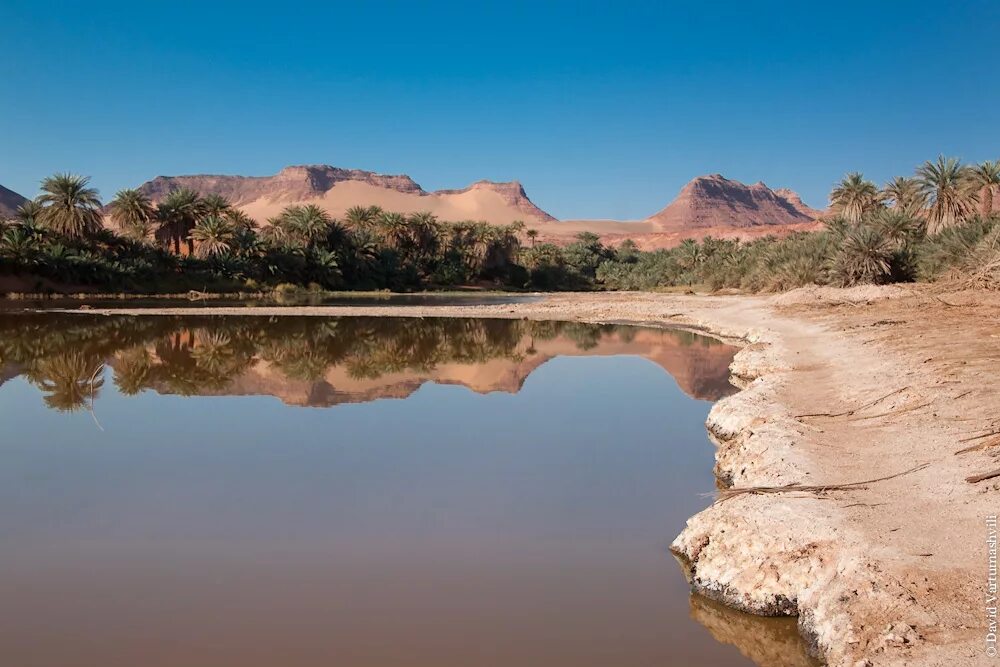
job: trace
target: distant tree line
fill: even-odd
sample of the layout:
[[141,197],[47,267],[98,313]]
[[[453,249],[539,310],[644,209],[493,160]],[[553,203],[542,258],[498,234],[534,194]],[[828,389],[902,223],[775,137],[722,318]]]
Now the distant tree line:
[[173,191],[156,205],[138,189],[120,190],[106,208],[111,225],[105,227],[102,203],[86,177],[60,173],[42,181],[42,195],[20,207],[15,219],[5,222],[0,239],[0,269],[10,272],[26,272],[62,282],[136,291],[173,291],[185,289],[265,289],[286,285],[333,289],[410,289],[484,282],[499,285],[522,286],[528,281],[524,269],[516,263],[524,223],[501,226],[472,221],[442,223],[429,213],[401,214],[374,207],[353,207],[342,220],[334,219],[316,205],[290,206],[260,226],[220,195],[201,196],[189,188]]
[[858,173],[850,173],[831,191],[831,215],[820,231],[743,241],[711,238],[685,241],[673,249],[643,251],[631,240],[609,247],[596,234],[582,233],[566,246],[538,242],[539,233],[519,222],[504,227],[476,221],[444,222],[429,213],[400,214],[375,207],[354,206],[336,220],[315,204],[290,206],[260,226],[218,194],[203,196],[189,189],[175,190],[156,205],[138,189],[121,190],[106,208],[112,225],[106,228],[101,201],[86,177],[63,174],[44,179],[40,197],[21,206],[15,219],[4,223],[0,240],[0,271],[42,276],[63,283],[95,285],[105,289],[146,292],[198,290],[265,290],[291,286],[325,289],[381,289],[406,290],[474,284],[537,290],[644,290],[675,287],[777,291],[808,284],[855,285],[936,279],[951,270],[976,275],[988,286],[1000,284],[1000,225],[992,205],[1000,184],[1000,162],[964,166],[958,159],[941,157],[918,168],[913,176],[893,178],[881,188]]

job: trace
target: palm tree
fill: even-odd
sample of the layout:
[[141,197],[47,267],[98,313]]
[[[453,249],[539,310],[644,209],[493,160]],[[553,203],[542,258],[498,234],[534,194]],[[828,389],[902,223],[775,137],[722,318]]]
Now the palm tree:
[[491,227],[484,265],[484,269],[505,269],[515,262],[521,247],[518,233],[523,229],[523,223],[515,222],[510,225],[499,227]]
[[313,203],[305,206],[298,207],[289,215],[288,224],[293,234],[300,239],[305,247],[313,247],[317,242],[326,237],[332,222],[331,217],[321,208]]
[[920,239],[924,234],[925,224],[921,218],[903,209],[894,208],[882,211],[872,217],[871,221],[879,232],[898,247],[905,247],[911,242]]
[[150,198],[143,193],[136,189],[123,189],[118,191],[109,205],[111,218],[124,234],[136,240],[143,240],[149,237],[156,212]]
[[978,198],[968,170],[957,158],[946,158],[940,155],[936,162],[925,162],[917,171],[917,177],[922,191],[929,201],[928,220],[928,232],[933,234],[953,225],[971,215],[975,209]]
[[972,168],[970,174],[972,182],[980,189],[980,212],[984,218],[992,214],[994,194],[1000,186],[1000,161],[987,161]]
[[17,208],[16,215],[16,219],[21,222],[30,224],[39,222],[39,219],[43,210],[43,206],[36,200],[27,200]]
[[534,248],[536,244],[536,241],[539,235],[538,230],[534,229],[528,229],[525,233],[531,243],[531,247]]
[[224,212],[225,217],[231,221],[236,229],[242,231],[253,230],[255,227],[255,221],[248,214],[237,208],[231,208]]
[[228,214],[233,208],[230,202],[223,196],[215,193],[211,193],[202,197],[202,203],[203,215],[221,217]]
[[408,221],[408,228],[410,240],[414,250],[421,259],[427,259],[433,257],[439,250],[441,243],[441,230],[437,218],[429,212],[419,212],[410,215]]
[[197,254],[201,257],[210,257],[228,253],[232,248],[236,239],[236,228],[228,218],[216,215],[209,215],[199,220],[189,235],[196,242]]
[[277,246],[284,245],[288,240],[288,231],[283,217],[279,215],[267,219],[267,224],[263,226],[260,231],[260,237],[267,243],[273,246]]
[[382,212],[381,208],[377,206],[371,206],[367,207],[361,206],[353,206],[346,211],[345,222],[354,229],[369,229],[373,227],[378,220]]
[[896,245],[881,229],[871,226],[860,226],[849,230],[842,242],[839,251],[833,259],[833,275],[844,286],[885,282],[890,276],[892,256]]
[[881,203],[879,190],[873,182],[864,179],[863,175],[858,172],[853,172],[846,175],[830,194],[831,207],[833,211],[842,215],[851,223],[857,224],[865,213],[878,208]]
[[912,215],[922,210],[926,203],[926,198],[917,179],[910,177],[895,177],[885,185],[882,191],[882,197],[891,202],[892,209],[901,211]]
[[166,243],[168,247],[172,242],[175,253],[180,254],[182,240],[186,240],[188,244],[188,254],[193,254],[194,250],[193,243],[189,236],[194,227],[204,214],[203,202],[197,192],[187,188],[182,188],[172,192],[159,204],[158,215],[160,226],[156,233],[157,239]]
[[390,245],[398,249],[405,244],[408,223],[406,217],[400,213],[390,212],[382,212],[377,219],[377,224],[386,242]]
[[58,233],[73,238],[81,238],[97,232],[102,227],[101,204],[97,190],[88,186],[90,178],[69,174],[57,174],[43,180],[41,185],[42,193],[36,201],[44,207],[38,216],[40,223]]

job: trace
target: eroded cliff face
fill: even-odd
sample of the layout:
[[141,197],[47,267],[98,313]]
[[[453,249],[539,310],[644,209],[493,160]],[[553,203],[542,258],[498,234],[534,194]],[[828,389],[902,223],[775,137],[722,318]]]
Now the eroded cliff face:
[[718,174],[696,177],[684,186],[674,201],[648,219],[663,231],[670,231],[721,227],[742,228],[760,226],[777,226],[807,223],[816,219],[818,213],[806,206],[795,193],[787,189],[772,190],[761,182],[750,185],[728,179]]
[[823,215],[824,211],[812,208],[805,204],[796,192],[787,188],[779,188],[773,191],[778,196],[784,199],[794,208],[811,219],[817,219]]
[[407,193],[426,194],[415,181],[404,175],[384,175],[366,171],[343,169],[326,165],[287,166],[275,175],[255,177],[224,175],[204,175],[158,176],[138,188],[155,202],[159,202],[170,193],[181,188],[193,189],[203,195],[212,194],[221,195],[237,206],[265,198],[287,201],[305,200],[319,197],[339,183],[350,181],[365,183],[375,187]]

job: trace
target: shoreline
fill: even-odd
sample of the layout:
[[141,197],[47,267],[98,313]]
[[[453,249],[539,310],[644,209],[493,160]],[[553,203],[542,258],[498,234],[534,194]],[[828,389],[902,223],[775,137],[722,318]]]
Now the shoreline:
[[670,548],[688,567],[693,590],[738,609],[761,615],[798,615],[799,632],[829,665],[974,665],[985,655],[984,604],[977,575],[987,564],[978,560],[980,517],[995,513],[999,485],[966,483],[966,475],[994,467],[986,450],[956,457],[962,438],[990,429],[996,405],[995,363],[1000,354],[1000,339],[969,322],[974,317],[990,332],[1000,311],[1000,298],[986,295],[943,301],[923,289],[885,288],[843,290],[809,288],[775,296],[686,296],[640,293],[551,294],[536,302],[495,305],[176,308],[57,310],[94,315],[160,315],[494,317],[625,323],[694,330],[741,346],[730,369],[742,390],[715,403],[706,424],[716,450],[715,475],[730,487],[830,486],[892,475],[926,462],[928,467],[902,476],[849,489],[808,492],[749,493],[714,504],[692,517]]

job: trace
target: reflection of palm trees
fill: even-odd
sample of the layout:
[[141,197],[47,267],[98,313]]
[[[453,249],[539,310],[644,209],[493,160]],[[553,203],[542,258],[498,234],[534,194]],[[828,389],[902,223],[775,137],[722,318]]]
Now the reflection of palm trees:
[[289,379],[312,381],[320,379],[331,366],[323,352],[319,349],[308,347],[301,347],[288,350],[277,364]]
[[28,379],[47,395],[43,398],[47,406],[60,411],[76,411],[84,407],[95,399],[104,382],[103,373],[105,364],[99,359],[80,351],[72,351],[62,354],[54,355],[37,360],[28,373]]
[[230,338],[223,332],[207,332],[200,335],[196,345],[191,351],[191,357],[197,366],[206,371],[213,374],[221,374],[232,365],[235,354]]
[[136,395],[147,386],[152,373],[153,359],[148,349],[143,346],[124,350],[116,355],[114,363],[114,382],[120,393],[127,395]]
[[56,409],[79,409],[102,385],[103,359],[113,359],[115,385],[123,395],[134,395],[145,389],[188,395],[224,392],[254,364],[265,360],[289,379],[313,382],[325,377],[333,367],[342,367],[352,379],[374,379],[390,373],[425,374],[446,363],[474,364],[496,359],[520,361],[542,341],[561,336],[573,340],[581,350],[595,346],[611,328],[581,323],[552,323],[511,320],[351,318],[244,318],[240,317],[130,318],[47,315],[0,319],[0,359],[32,370],[29,378],[47,393],[47,402]]

